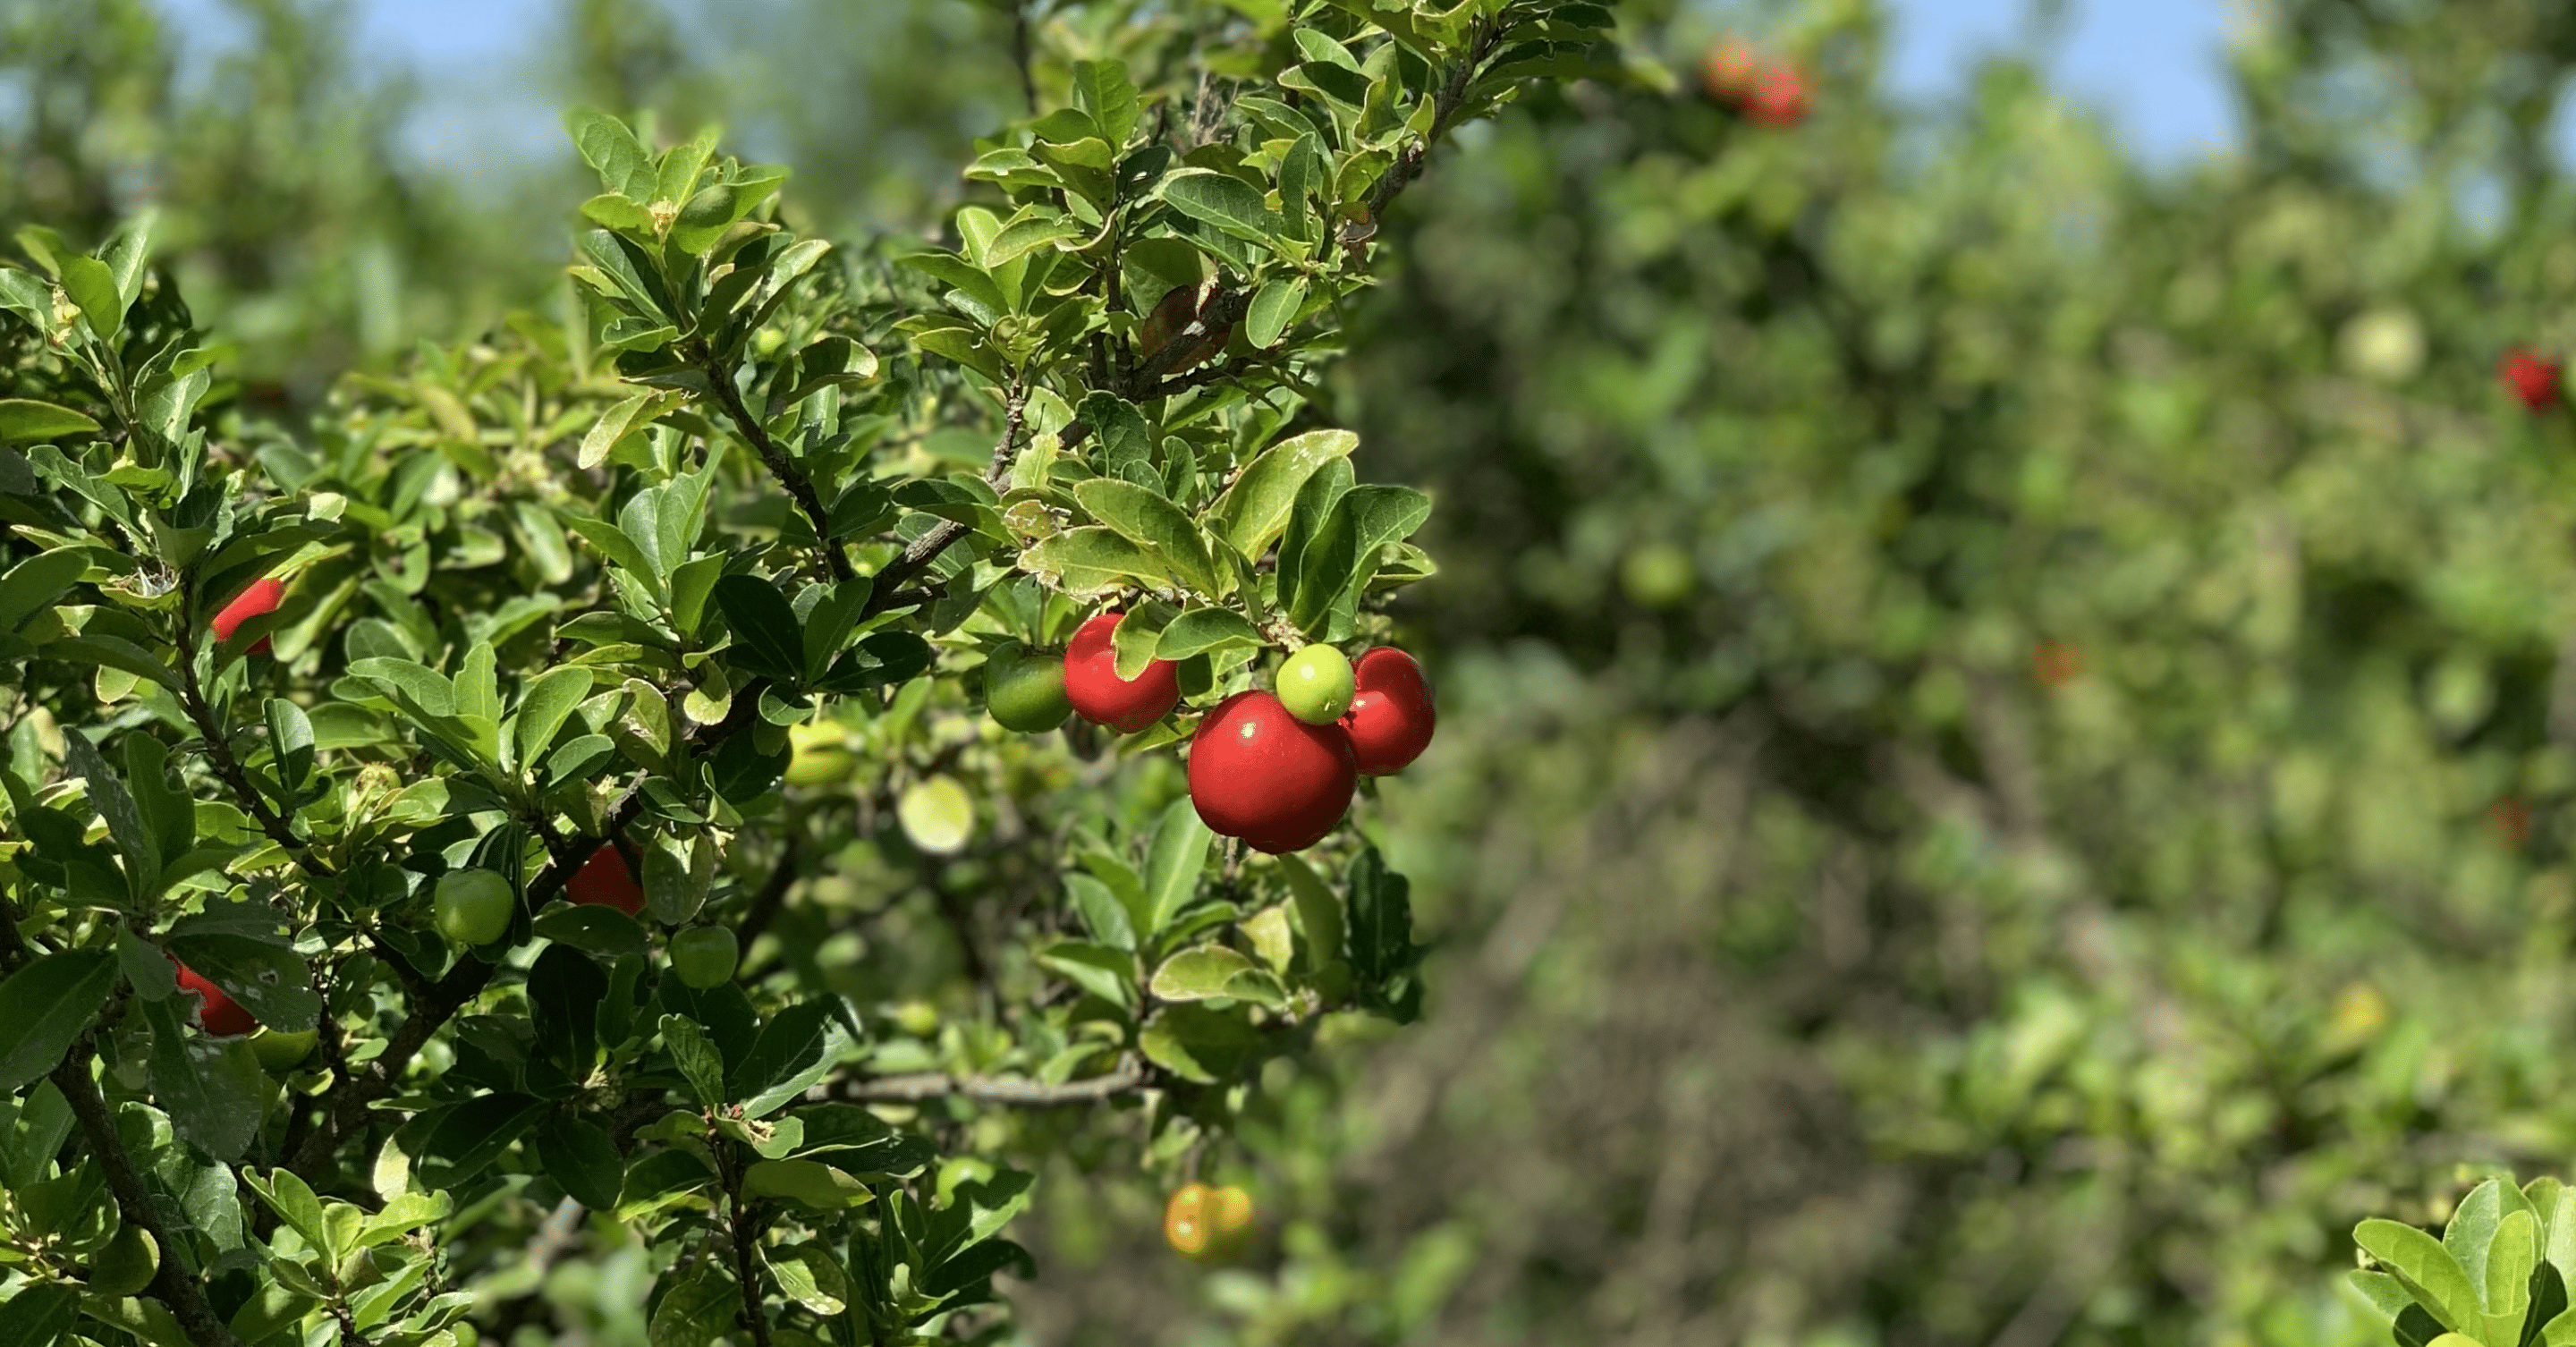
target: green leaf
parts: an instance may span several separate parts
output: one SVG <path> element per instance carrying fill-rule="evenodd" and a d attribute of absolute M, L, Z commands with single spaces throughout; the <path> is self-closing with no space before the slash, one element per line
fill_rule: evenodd
<path fill-rule="evenodd" d="M 716 1177 L 695 1155 L 683 1149 L 659 1150 L 639 1160 L 626 1171 L 615 1208 L 617 1220 L 635 1221 L 677 1203 L 715 1181 Z"/>
<path fill-rule="evenodd" d="M 332 1250 L 332 1234 L 319 1198 L 305 1182 L 291 1171 L 281 1166 L 270 1170 L 264 1179 L 256 1173 L 245 1170 L 243 1176 L 255 1194 L 312 1248 L 327 1254 Z"/>
<path fill-rule="evenodd" d="M 59 1065 L 80 1033 L 94 1021 L 118 977 L 116 956 L 104 949 L 69 950 L 38 956 L 0 983 L 0 1093 L 14 1092 Z"/>
<path fill-rule="evenodd" d="M 157 841 L 124 783 L 116 777 L 84 733 L 74 732 L 65 734 L 65 765 L 85 782 L 90 802 L 106 823 L 110 839 L 126 862 L 129 886 L 138 899 L 157 893 L 162 864 Z"/>
<path fill-rule="evenodd" d="M 1302 278 L 1294 279 L 1274 279 L 1265 283 L 1254 295 L 1247 312 L 1244 331 L 1247 343 L 1256 349 L 1267 349 L 1275 344 L 1296 316 L 1305 299 L 1307 284 Z"/>
<path fill-rule="evenodd" d="M 766 1023 L 745 1058 L 730 1074 L 729 1089 L 733 1097 L 741 1100 L 745 1117 L 760 1118 L 793 1101 L 837 1065 L 851 1041 L 832 1002 L 820 999 L 791 1005 Z"/>
<path fill-rule="evenodd" d="M 1074 495 L 1087 513 L 1130 541 L 1152 549 L 1181 582 L 1200 594 L 1214 595 L 1219 592 L 1214 564 L 1197 529 L 1187 514 L 1158 492 L 1132 482 L 1103 477 L 1077 484 Z"/>
<path fill-rule="evenodd" d="M 214 1158 L 227 1161 L 241 1157 L 257 1134 L 270 1086 L 247 1039 L 214 1039 L 188 1032 L 182 1023 L 179 999 L 139 1003 L 153 1034 L 145 1075 L 154 1100 L 170 1115 L 173 1127 L 182 1138 Z"/>
<path fill-rule="evenodd" d="M 937 1261 L 953 1257 L 959 1252 L 994 1236 L 1030 1204 L 1036 1180 L 1035 1174 L 1004 1168 L 987 1181 L 958 1184 L 945 1207 L 931 1213 L 924 1251 Z"/>
<path fill-rule="evenodd" d="M 551 744 L 557 733 L 594 689 L 594 681 L 588 669 L 576 667 L 556 667 L 532 679 L 523 690 L 516 715 L 514 730 L 518 760 L 524 770 L 532 768 Z"/>
<path fill-rule="evenodd" d="M 20 443 L 96 433 L 100 429 L 99 422 L 81 412 L 42 401 L 20 398 L 0 398 L 0 443 Z"/>
<path fill-rule="evenodd" d="M 269 698 L 264 707 L 276 775 L 287 800 L 295 800 L 311 779 L 316 755 L 315 734 L 311 721 L 302 707 L 284 698 Z"/>
<path fill-rule="evenodd" d="M 1155 478 L 1152 463 L 1153 444 L 1151 428 L 1135 405 L 1106 392 L 1095 392 L 1086 396 L 1078 407 L 1078 416 L 1093 427 L 1101 470 L 1106 476 L 1139 482 L 1152 482 Z"/>
<path fill-rule="evenodd" d="M 1072 94 L 1075 107 L 1087 114 L 1106 140 L 1113 145 L 1123 147 L 1132 136 L 1140 116 L 1138 94 L 1122 61 L 1077 61 L 1072 68 Z"/>
<path fill-rule="evenodd" d="M 1024 1247 L 1010 1240 L 992 1239 L 964 1247 L 938 1264 L 923 1281 L 923 1292 L 933 1297 L 945 1298 L 986 1283 L 996 1273 L 1010 1268 L 1023 1278 L 1035 1276 L 1034 1261 Z"/>
<path fill-rule="evenodd" d="M 12 1347 L 50 1347 L 73 1329 L 79 1313 L 81 1296 L 73 1286 L 60 1283 L 31 1283 L 10 1298 L 1 1312 L 7 1319 L 6 1342 Z"/>
<path fill-rule="evenodd" d="M 0 635 L 16 630 L 28 617 L 51 604 L 82 577 L 89 567 L 89 550 L 79 545 L 50 549 L 19 562 L 0 577 Z"/>
<path fill-rule="evenodd" d="M 1211 513 L 1217 533 L 1245 557 L 1257 559 L 1287 530 L 1300 490 L 1324 463 L 1347 458 L 1357 446 L 1358 437 L 1347 430 L 1314 431 L 1278 443 L 1258 457 L 1216 503 Z"/>
<path fill-rule="evenodd" d="M 896 261 L 946 283 L 995 314 L 1007 312 L 1011 307 L 993 277 L 982 267 L 962 256 L 934 251 L 900 255 Z"/>
<path fill-rule="evenodd" d="M 579 211 L 583 217 L 608 228 L 641 233 L 652 229 L 652 218 L 645 205 L 637 202 L 620 192 L 609 192 L 594 196 L 583 203 Z M 588 444 L 585 440 L 584 457 L 588 456 Z M 593 466 L 593 462 L 584 462 L 583 467 Z"/>
<path fill-rule="evenodd" d="M 1310 952 L 1311 968 L 1317 970 L 1344 955 L 1344 918 L 1341 900 L 1299 855 L 1290 854 L 1276 857 L 1288 884 Z"/>
<path fill-rule="evenodd" d="M 2488 1247 L 2484 1270 L 2486 1315 L 2481 1339 L 2500 1342 L 2518 1340 L 2529 1299 L 2531 1276 L 2538 1259 L 2539 1233 L 2538 1222 L 2527 1208 L 2506 1212 Z"/>
<path fill-rule="evenodd" d="M 1154 996 L 1165 1001 L 1203 1000 L 1234 995 L 1227 987 L 1236 977 L 1255 974 L 1254 966 L 1243 954 L 1218 945 L 1201 945 L 1176 953 L 1158 966 L 1148 987 Z"/>
<path fill-rule="evenodd" d="M 1086 526 L 1067 530 L 1045 539 L 1021 552 L 1019 567 L 1042 577 L 1051 577 L 1065 593 L 1081 596 L 1102 594 L 1135 584 L 1158 586 L 1169 584 L 1171 578 L 1162 559 L 1106 526 Z"/>
<path fill-rule="evenodd" d="M 695 1021 L 679 1016 L 665 1014 L 658 1023 L 665 1045 L 702 1106 L 712 1108 L 725 1102 L 723 1057 L 713 1041 Z"/>
<path fill-rule="evenodd" d="M 1128 908 L 1106 883 L 1088 874 L 1071 872 L 1064 875 L 1066 890 L 1085 926 L 1098 942 L 1113 949 L 1132 952 L 1136 947 L 1136 938 Z"/>
<path fill-rule="evenodd" d="M 316 1028 L 322 1007 L 321 997 L 312 989 L 310 967 L 294 949 L 284 913 L 264 902 L 218 902 L 173 924 L 167 946 L 184 964 L 224 990 L 264 1025 L 275 1030 L 300 1031 Z"/>
<path fill-rule="evenodd" d="M 1166 807 L 1152 835 L 1143 882 L 1148 914 L 1144 936 L 1160 935 L 1194 899 L 1214 835 L 1199 818 L 1191 801 L 1185 795 Z"/>
<path fill-rule="evenodd" d="M 1185 168 L 1168 175 L 1161 184 L 1157 193 L 1177 211 L 1244 240 L 1269 246 L 1288 232 L 1285 219 L 1267 207 L 1260 192 L 1239 178 L 1204 168 Z"/>
<path fill-rule="evenodd" d="M 1114 1005 L 1131 1008 L 1135 1003 L 1136 964 L 1132 954 L 1108 946 L 1072 941 L 1056 941 L 1035 954 L 1035 962 L 1058 973 L 1082 989 Z"/>
<path fill-rule="evenodd" d="M 1002 267 L 1009 262 L 1037 249 L 1084 239 L 1089 235 L 1079 224 L 1067 218 L 1038 215 L 1025 215 L 1012 221 L 996 236 L 987 249 L 987 266 Z"/>
<path fill-rule="evenodd" d="M 1200 608 L 1181 613 L 1161 631 L 1154 652 L 1155 658 L 1176 661 L 1207 652 L 1234 649 L 1258 649 L 1267 643 L 1250 621 L 1232 610 L 1220 608 Z"/>
<path fill-rule="evenodd" d="M 87 320 L 93 333 L 103 340 L 112 341 L 121 331 L 125 307 L 113 272 L 104 262 L 85 256 L 73 256 L 62 259 L 60 284 Z"/>
<path fill-rule="evenodd" d="M 578 465 L 586 471 L 605 461 L 618 442 L 636 429 L 649 424 L 678 399 L 676 393 L 646 392 L 628 397 L 605 411 L 585 434 L 578 451 Z"/>
<path fill-rule="evenodd" d="M 658 188 L 658 176 L 653 159 L 624 122 L 599 110 L 578 107 L 567 115 L 568 128 L 583 159 L 598 173 L 604 190 L 644 201 L 651 200 Z"/>
<path fill-rule="evenodd" d="M 703 1260 L 675 1286 L 662 1296 L 652 1315 L 648 1335 L 648 1347 L 708 1347 L 734 1330 L 737 1313 L 741 1306 L 740 1294 L 731 1279 L 722 1274 L 714 1260 Z"/>
<path fill-rule="evenodd" d="M 710 596 L 734 635 L 733 660 L 746 670 L 791 685 L 802 681 L 804 657 L 802 627 L 791 605 L 772 583 L 750 574 L 727 575 L 716 581 Z"/>
<path fill-rule="evenodd" d="M 2448 1248 L 2421 1229 L 2395 1221 L 2377 1218 L 2362 1221 L 2354 1230 L 2355 1242 L 2401 1281 L 2444 1326 L 2452 1331 L 2483 1330 L 2483 1309 L 2479 1291 Z"/>
<path fill-rule="evenodd" d="M 563 1114 L 548 1115 L 537 1128 L 533 1140 L 537 1159 L 557 1185 L 588 1209 L 608 1212 L 616 1208 L 624 1173 L 623 1161 L 606 1130 L 579 1118 Z"/>
<path fill-rule="evenodd" d="M 566 512 L 561 518 L 612 563 L 631 574 L 656 596 L 662 593 L 663 581 L 657 569 L 634 542 L 617 525 L 606 520 Z"/>
<path fill-rule="evenodd" d="M 121 637 L 100 635 L 65 638 L 47 643 L 43 648 L 48 657 L 68 662 L 103 665 L 150 680 L 174 692 L 183 691 L 182 682 L 169 666 L 138 645 Z"/>
<path fill-rule="evenodd" d="M 827 1319 L 843 1314 L 852 1296 L 846 1272 L 820 1243 L 803 1243 L 787 1247 L 766 1249 L 763 1255 L 782 1293 L 815 1314 Z"/>
<path fill-rule="evenodd" d="M 486 1094 L 421 1115 L 422 1128 L 413 1166 L 419 1184 L 426 1189 L 450 1189 L 467 1182 L 486 1169 L 546 1112 L 546 1104 L 522 1094 Z"/>
<path fill-rule="evenodd" d="M 600 904 L 554 906 L 534 920 L 531 927 L 536 936 L 578 949 L 596 958 L 613 960 L 624 955 L 644 952 L 649 938 L 639 922 L 617 909 Z"/>
<path fill-rule="evenodd" d="M 1243 1006 L 1224 1011 L 1211 1010 L 1200 1004 L 1187 1002 L 1163 1007 L 1139 1034 L 1139 1047 L 1150 1061 L 1185 1079 L 1206 1085 L 1238 1075 L 1251 1059 L 1258 1037 Z"/>

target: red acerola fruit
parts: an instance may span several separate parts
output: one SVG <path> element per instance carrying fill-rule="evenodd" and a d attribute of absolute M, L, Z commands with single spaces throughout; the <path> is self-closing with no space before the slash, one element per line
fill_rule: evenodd
<path fill-rule="evenodd" d="M 1254 689 L 1233 695 L 1211 712 L 1195 734 L 1188 763 L 1188 785 L 1195 811 L 1214 833 L 1241 838 L 1258 850 L 1275 854 L 1300 850 L 1322 839 L 1343 817 L 1355 792 L 1358 770 L 1348 735 L 1338 724 L 1308 725 L 1296 719 L 1273 693 Z"/>
<path fill-rule="evenodd" d="M 2557 367 L 2526 348 L 2517 347 L 2507 353 L 2500 365 L 2501 377 L 2518 398 L 2530 409 L 2541 410 L 2557 402 L 2561 393 L 2560 374 Z"/>
<path fill-rule="evenodd" d="M 285 591 L 283 582 L 273 577 L 263 577 L 254 581 L 215 615 L 210 624 L 217 641 L 229 640 L 239 626 L 250 619 L 270 613 L 278 607 Z M 271 650 L 271 640 L 263 635 L 251 649 L 250 653 L 265 654 Z"/>
<path fill-rule="evenodd" d="M 604 905 L 613 907 L 630 916 L 637 915 L 645 905 L 645 896 L 627 861 L 613 844 L 601 844 L 566 885 L 566 896 L 574 905 Z"/>
<path fill-rule="evenodd" d="M 1076 713 L 1092 723 L 1105 725 L 1123 734 L 1140 733 L 1168 715 L 1180 699 L 1177 664 L 1155 659 L 1133 680 L 1117 677 L 1112 637 L 1122 615 L 1110 613 L 1095 616 L 1083 625 L 1069 644 L 1064 663 L 1066 695 Z"/>
<path fill-rule="evenodd" d="M 1748 115 L 1762 124 L 1777 127 L 1792 126 L 1803 120 L 1808 108 L 1809 90 L 1806 75 L 1793 65 L 1777 65 L 1764 70 L 1755 80 L 1743 104 Z"/>
<path fill-rule="evenodd" d="M 1360 772 L 1374 776 L 1397 774 L 1425 750 L 1433 738 L 1436 722 L 1435 700 L 1421 667 L 1410 655 L 1392 647 L 1377 647 L 1365 652 L 1354 666 L 1357 695 L 1340 723 L 1349 734 Z"/>
<path fill-rule="evenodd" d="M 200 1024 L 209 1035 L 229 1037 L 251 1034 L 260 1028 L 256 1019 L 221 989 L 182 964 L 178 969 L 178 986 L 182 993 L 193 993 L 201 997 Z"/>

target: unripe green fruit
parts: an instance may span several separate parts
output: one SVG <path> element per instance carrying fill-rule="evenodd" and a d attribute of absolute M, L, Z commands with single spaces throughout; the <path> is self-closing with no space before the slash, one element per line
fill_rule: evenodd
<path fill-rule="evenodd" d="M 685 929 L 671 938 L 668 951 L 671 967 L 682 983 L 693 989 L 704 990 L 730 981 L 737 967 L 739 952 L 738 940 L 731 928 L 708 926 Z"/>
<path fill-rule="evenodd" d="M 318 1041 L 318 1031 L 282 1031 L 264 1029 L 251 1037 L 250 1045 L 263 1070 L 272 1075 L 288 1075 L 310 1057 Z"/>
<path fill-rule="evenodd" d="M 460 946 L 479 946 L 499 938 L 507 931 L 516 898 L 507 880 L 495 872 L 478 868 L 450 872 L 439 880 L 434 899 L 435 926 L 444 938 Z"/>
<path fill-rule="evenodd" d="M 111 1298 L 137 1294 L 150 1284 L 159 1269 L 160 1253 L 151 1235 L 139 1227 L 129 1224 L 121 1228 L 107 1247 L 93 1260 L 87 1281 L 90 1291 Z"/>
<path fill-rule="evenodd" d="M 1278 671 L 1277 696 L 1291 715 L 1310 726 L 1333 723 L 1348 711 L 1357 688 L 1352 663 L 1337 649 L 1328 645 L 1310 645 L 1289 656 Z"/>
<path fill-rule="evenodd" d="M 994 720 L 1010 730 L 1026 733 L 1039 733 L 1059 727 L 1072 712 L 1062 658 L 1031 652 L 1016 643 L 997 649 L 988 659 L 984 669 L 984 689 L 988 710 Z"/>

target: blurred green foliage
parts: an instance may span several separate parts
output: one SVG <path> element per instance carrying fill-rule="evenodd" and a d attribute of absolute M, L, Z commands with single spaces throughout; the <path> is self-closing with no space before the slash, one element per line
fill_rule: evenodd
<path fill-rule="evenodd" d="M 2546 0 L 2256 4 L 2233 57 L 2246 143 L 2227 160 L 2154 174 L 2019 63 L 1985 67 L 1952 118 L 1891 104 L 1874 84 L 1885 18 L 1858 0 L 1758 7 L 1629 6 L 1626 41 L 1666 88 L 1588 86 L 1526 104 L 1429 177 L 1388 223 L 1410 268 L 1369 302 L 1335 385 L 1370 476 L 1433 484 L 1439 577 L 1404 608 L 1444 691 L 1444 737 L 1413 778 L 1389 785 L 1387 842 L 1439 939 L 1426 1024 L 1408 1038 L 1329 1044 L 1334 1071 L 1268 1081 L 1237 1168 L 1277 1213 L 1248 1268 L 1208 1274 L 1160 1249 L 1155 1191 L 1062 1158 L 1031 1244 L 1043 1270 L 1017 1297 L 1037 1342 L 2341 1343 L 2385 1340 L 2380 1319 L 2335 1277 L 2366 1214 L 2437 1225 L 2489 1167 L 2558 1168 L 2576 1148 L 2565 955 L 2576 924 L 2567 806 L 2576 789 L 2575 418 L 2513 403 L 2493 372 L 2507 346 L 2576 351 L 2576 196 L 2549 140 L 2576 22 Z M 471 306 L 420 282 L 450 258 L 514 303 L 545 293 L 514 232 L 374 154 L 390 117 L 335 68 L 260 49 L 225 115 L 180 116 L 169 52 L 141 8 L 88 0 L 14 10 L 0 60 L 83 93 L 76 113 L 9 126 L 0 212 L 100 221 L 150 196 L 208 269 L 384 239 L 406 280 L 399 332 L 457 336 Z M 600 99 L 734 120 L 834 227 L 926 228 L 968 128 L 1015 109 L 1008 15 L 967 3 L 708 7 L 649 31 L 606 0 L 567 10 L 566 81 Z M 240 264 L 188 292 L 284 315 L 245 336 L 254 369 L 324 371 L 375 351 L 345 267 Z M 1702 45 L 1734 31 L 1807 64 L 1818 88 L 1804 125 L 1758 130 L 1693 89 Z M 567 1331 L 634 1341 L 644 1271 L 631 1249 L 559 1264 L 546 1291 Z M 120 187 L 119 164 L 196 162 L 179 137 L 202 137 L 310 194 L 266 219 L 212 172 Z M 309 106 L 335 129 L 293 173 L 248 148 Z M 923 149 L 889 156 L 840 131 L 860 119 Z"/>

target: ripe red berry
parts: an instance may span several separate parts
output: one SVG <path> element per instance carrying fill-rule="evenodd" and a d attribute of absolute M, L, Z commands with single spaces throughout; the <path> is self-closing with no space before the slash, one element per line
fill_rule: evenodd
<path fill-rule="evenodd" d="M 1272 692 L 1255 690 L 1234 694 L 1210 713 L 1194 737 L 1187 769 L 1191 800 L 1203 823 L 1220 835 L 1242 838 L 1256 849 L 1274 854 L 1300 850 L 1322 839 L 1346 813 L 1356 787 L 1357 769 L 1349 737 L 1338 724 L 1308 725 L 1296 719 Z"/>
<path fill-rule="evenodd" d="M 2557 367 L 2526 348 L 2517 347 L 2508 352 L 2501 363 L 2501 376 L 2509 387 L 2526 406 L 2534 410 L 2541 410 L 2557 402 L 2560 396 L 2560 375 Z"/>
<path fill-rule="evenodd" d="M 1149 728 L 1169 713 L 1180 699 L 1177 664 L 1155 659 L 1133 680 L 1117 676 L 1112 637 L 1122 615 L 1111 613 L 1095 616 L 1083 625 L 1069 644 L 1064 663 L 1066 695 L 1076 713 L 1091 722 L 1108 726 L 1121 733 L 1134 734 Z"/>
<path fill-rule="evenodd" d="M 1435 732 L 1436 714 L 1432 692 L 1418 662 L 1404 652 L 1389 646 L 1367 650 L 1355 664 L 1356 696 L 1341 723 L 1350 736 L 1360 772 L 1376 777 L 1400 772 L 1426 749 Z"/>
<path fill-rule="evenodd" d="M 273 577 L 261 577 L 253 582 L 218 612 L 211 622 L 212 631 L 218 641 L 229 640 L 240 625 L 252 618 L 270 613 L 278 607 L 285 590 L 283 582 Z M 251 649 L 250 653 L 265 654 L 271 650 L 271 640 L 263 635 Z"/>
<path fill-rule="evenodd" d="M 1809 93 L 1807 79 L 1802 71 L 1791 65 L 1775 65 L 1763 71 L 1754 81 L 1745 99 L 1745 108 L 1748 115 L 1762 124 L 1777 127 L 1793 126 L 1802 120 L 1808 109 Z"/>
<path fill-rule="evenodd" d="M 178 970 L 178 984 L 182 993 L 193 993 L 201 997 L 200 1024 L 209 1035 L 228 1037 L 251 1034 L 259 1028 L 257 1021 L 225 992 L 182 964 Z"/>
<path fill-rule="evenodd" d="M 637 915 L 645 906 L 645 895 L 625 859 L 613 844 L 601 844 L 567 884 L 567 897 L 574 905 L 604 905 L 614 907 L 630 916 Z"/>

